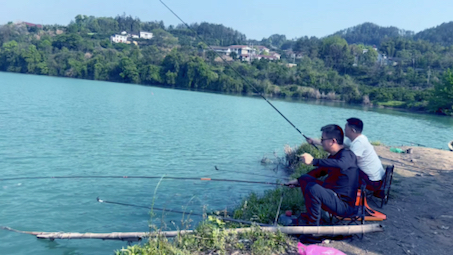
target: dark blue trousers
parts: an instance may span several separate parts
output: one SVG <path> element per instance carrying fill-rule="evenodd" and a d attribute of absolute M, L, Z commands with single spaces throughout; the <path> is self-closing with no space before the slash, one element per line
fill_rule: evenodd
<path fill-rule="evenodd" d="M 359 179 L 362 185 L 362 183 L 365 183 L 366 185 L 366 189 L 373 191 L 378 191 L 381 187 L 383 183 L 383 181 L 371 181 L 366 173 L 365 173 L 361 170 L 359 170 Z"/>
<path fill-rule="evenodd" d="M 313 177 L 309 175 L 305 174 L 298 179 L 305 201 L 308 219 L 310 225 L 319 225 L 321 217 L 321 210 L 329 211 L 328 212 L 337 216 L 346 217 L 352 215 L 354 212 L 354 208 L 344 201 L 340 199 L 334 191 L 327 189 L 322 186 L 322 182 Z"/>

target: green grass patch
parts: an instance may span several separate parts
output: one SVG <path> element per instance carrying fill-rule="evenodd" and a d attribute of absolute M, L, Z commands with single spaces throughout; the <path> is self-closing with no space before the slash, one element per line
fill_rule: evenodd
<path fill-rule="evenodd" d="M 370 143 L 375 146 L 377 146 L 384 145 L 379 141 L 371 141 Z"/>
<path fill-rule="evenodd" d="M 297 241 L 291 237 L 281 233 L 274 233 L 263 231 L 257 226 L 253 226 L 250 231 L 243 233 L 226 232 L 227 228 L 245 227 L 244 225 L 222 221 L 212 216 L 197 226 L 193 234 L 180 235 L 174 238 L 165 238 L 164 236 L 152 237 L 143 245 L 133 245 L 115 252 L 118 254 L 183 254 L 229 254 L 237 252 L 241 254 L 284 254 L 297 252 Z M 250 194 L 240 202 L 230 217 L 267 224 L 274 224 L 281 198 L 282 200 L 279 215 L 288 210 L 292 210 L 295 216 L 305 210 L 304 200 L 300 188 L 280 187 L 275 189 L 267 190 L 261 195 L 254 193 Z M 321 148 L 317 149 L 307 143 L 295 148 L 285 147 L 286 163 L 292 165 L 288 173 L 293 178 L 297 178 L 301 175 L 311 170 L 314 166 L 307 166 L 298 162 L 298 155 L 309 153 L 316 158 L 326 158 L 328 154 Z M 157 232 L 163 230 L 150 225 L 150 230 Z M 151 218 L 155 216 L 151 211 Z"/>
<path fill-rule="evenodd" d="M 378 102 L 377 104 L 380 106 L 388 107 L 403 108 L 406 106 L 406 102 L 400 101 L 388 101 L 386 102 Z"/>
<path fill-rule="evenodd" d="M 275 233 L 261 230 L 258 226 L 253 226 L 251 230 L 243 233 L 227 232 L 223 225 L 216 222 L 207 220 L 199 225 L 192 234 L 180 235 L 174 238 L 167 238 L 163 236 L 152 237 L 143 245 L 135 245 L 116 251 L 115 254 L 120 255 L 130 255 L 135 254 L 152 255 L 178 255 L 201 254 L 231 254 L 237 252 L 240 254 L 287 254 L 296 252 L 297 240 L 279 232 Z"/>

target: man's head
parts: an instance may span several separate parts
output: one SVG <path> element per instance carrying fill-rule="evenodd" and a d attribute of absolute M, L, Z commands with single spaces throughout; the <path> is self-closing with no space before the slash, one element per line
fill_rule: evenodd
<path fill-rule="evenodd" d="M 328 152 L 332 154 L 334 154 L 342 148 L 343 148 L 344 133 L 340 126 L 332 124 L 322 127 L 321 130 L 322 132 L 321 143 L 324 149 Z"/>
<path fill-rule="evenodd" d="M 362 133 L 363 127 L 363 123 L 360 119 L 356 118 L 348 118 L 345 127 L 345 134 L 349 139 L 353 140 Z"/>

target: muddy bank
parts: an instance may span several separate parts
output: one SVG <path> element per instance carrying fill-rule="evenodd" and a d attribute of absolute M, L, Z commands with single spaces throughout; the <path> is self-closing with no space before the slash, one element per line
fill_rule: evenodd
<path fill-rule="evenodd" d="M 389 146 L 375 146 L 375 150 L 381 158 L 383 164 L 394 164 L 395 168 L 391 194 L 389 202 L 383 209 L 379 209 L 373 202 L 369 201 L 371 207 L 375 208 L 387 215 L 388 219 L 382 222 L 385 232 L 375 233 L 365 235 L 362 241 L 357 239 L 342 241 L 333 241 L 321 245 L 336 248 L 348 254 L 453 254 L 453 152 L 423 147 L 404 146 L 399 148 L 406 150 L 412 147 L 412 154 L 403 154 L 391 152 Z"/>

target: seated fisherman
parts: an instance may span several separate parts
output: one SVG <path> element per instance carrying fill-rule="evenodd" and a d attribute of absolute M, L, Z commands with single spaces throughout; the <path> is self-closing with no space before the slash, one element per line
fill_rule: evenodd
<path fill-rule="evenodd" d="M 347 137 L 344 142 L 344 145 L 354 152 L 357 157 L 357 163 L 361 171 L 359 171 L 360 175 L 359 180 L 365 180 L 368 189 L 374 191 L 379 189 L 382 184 L 382 178 L 385 173 L 385 171 L 379 158 L 373 147 L 366 136 L 362 134 L 363 126 L 363 122 L 357 118 L 348 118 L 345 127 L 345 136 Z M 307 142 L 311 144 L 317 144 L 322 145 L 319 141 L 308 137 Z"/>
<path fill-rule="evenodd" d="M 362 134 L 363 127 L 363 123 L 360 119 L 356 118 L 348 118 L 345 127 L 345 135 L 348 139 L 345 139 L 345 146 L 349 147 L 354 153 L 357 157 L 357 160 L 360 171 L 360 178 L 365 180 L 367 185 L 367 189 L 375 191 L 381 187 L 382 183 L 382 179 L 385 173 L 385 171 L 379 158 L 373 147 L 366 136 Z"/>
<path fill-rule="evenodd" d="M 289 181 L 284 185 L 293 186 L 300 186 L 304 197 L 307 213 L 306 217 L 308 225 L 319 225 L 321 217 L 321 208 L 333 214 L 344 217 L 349 216 L 354 213 L 356 196 L 358 187 L 358 175 L 359 175 L 356 157 L 353 152 L 343 147 L 344 132 L 338 125 L 328 125 L 321 128 L 322 133 L 321 146 L 331 155 L 326 159 L 315 159 L 308 153 L 303 154 L 300 158 L 305 164 L 319 167 L 303 175 L 296 180 Z M 316 179 L 326 175 L 328 177 L 323 181 Z"/>

